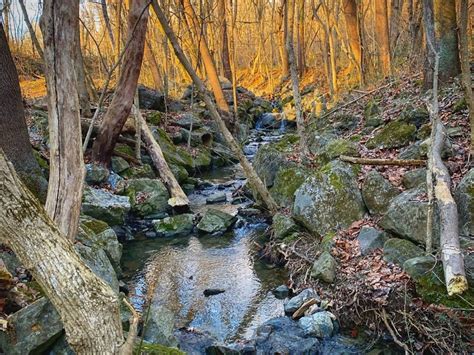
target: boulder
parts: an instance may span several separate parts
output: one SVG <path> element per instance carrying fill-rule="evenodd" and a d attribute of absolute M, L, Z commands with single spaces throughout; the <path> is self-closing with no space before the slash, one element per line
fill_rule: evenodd
<path fill-rule="evenodd" d="M 138 85 L 138 91 L 139 105 L 140 109 L 145 109 L 163 111 L 163 113 L 166 109 L 164 95 L 157 91 L 146 87 L 142 85 Z"/>
<path fill-rule="evenodd" d="M 429 113 L 427 109 L 423 107 L 415 108 L 410 105 L 407 107 L 402 111 L 400 119 L 407 123 L 412 124 L 416 126 L 416 128 L 419 128 L 424 124 L 428 123 L 430 119 L 429 118 Z"/>
<path fill-rule="evenodd" d="M 133 166 L 126 170 L 121 173 L 121 177 L 122 176 L 128 179 L 138 179 L 143 178 L 154 179 L 156 176 L 151 165 L 149 164 L 144 163 L 144 164 L 137 166 Z"/>
<path fill-rule="evenodd" d="M 338 158 L 342 155 L 351 156 L 359 156 L 359 145 L 356 143 L 347 139 L 335 138 L 327 141 L 327 144 L 323 145 L 319 150 L 317 159 L 324 164 Z"/>
<path fill-rule="evenodd" d="M 86 176 L 85 178 L 87 183 L 91 185 L 98 185 L 106 181 L 109 175 L 109 170 L 100 165 L 90 163 L 85 165 L 86 169 Z"/>
<path fill-rule="evenodd" d="M 213 140 L 213 136 L 211 132 L 204 128 L 194 129 L 194 127 L 192 131 L 182 128 L 181 133 L 182 141 L 186 143 L 190 142 L 190 145 L 194 147 L 202 146 L 206 146 L 208 147 L 212 145 Z"/>
<path fill-rule="evenodd" d="M 289 294 L 289 288 L 285 285 L 281 285 L 279 286 L 273 290 L 272 291 L 273 295 L 278 299 L 285 299 Z"/>
<path fill-rule="evenodd" d="M 222 144 L 214 142 L 211 151 L 212 165 L 215 167 L 220 167 L 224 166 L 229 165 L 232 163 L 238 162 L 238 160 L 232 152 L 228 147 Z"/>
<path fill-rule="evenodd" d="M 375 249 L 382 248 L 384 244 L 390 236 L 386 232 L 378 230 L 372 227 L 363 226 L 359 233 L 358 238 L 360 250 L 362 255 L 366 255 Z"/>
<path fill-rule="evenodd" d="M 193 168 L 197 171 L 203 171 L 208 170 L 211 166 L 212 161 L 211 152 L 208 148 L 200 147 L 196 152 L 194 157 L 193 158 Z"/>
<path fill-rule="evenodd" d="M 424 255 L 424 251 L 413 243 L 407 240 L 403 239 L 393 238 L 389 238 L 384 244 L 383 248 L 384 256 L 384 260 L 397 264 L 401 266 L 408 260 L 417 257 Z"/>
<path fill-rule="evenodd" d="M 173 164 L 168 164 L 171 171 L 175 177 L 178 182 L 180 184 L 184 182 L 188 179 L 189 175 L 188 171 L 182 166 Z"/>
<path fill-rule="evenodd" d="M 159 238 L 160 237 L 183 237 L 189 235 L 192 231 L 194 226 L 193 221 L 193 214 L 182 214 L 179 215 L 168 217 L 154 222 L 154 228 Z"/>
<path fill-rule="evenodd" d="M 63 327 L 60 317 L 56 310 L 49 300 L 43 297 L 8 317 L 8 331 L 0 331 L 0 347 L 3 353 L 12 355 L 16 354 L 20 355 L 34 353 L 41 353 L 61 335 Z"/>
<path fill-rule="evenodd" d="M 426 168 L 420 168 L 412 170 L 406 172 L 403 176 L 402 181 L 404 187 L 408 189 L 417 188 L 419 187 L 424 188 L 426 187 Z"/>
<path fill-rule="evenodd" d="M 391 122 L 386 125 L 379 131 L 366 143 L 366 147 L 370 149 L 379 148 L 383 149 L 403 147 L 415 139 L 416 133 L 416 126 L 412 124 L 407 123 L 401 120 L 397 120 Z"/>
<path fill-rule="evenodd" d="M 111 226 L 123 225 L 125 222 L 125 218 L 131 207 L 129 197 L 115 195 L 105 190 L 90 188 L 86 188 L 84 191 L 82 209 L 82 213 L 105 222 Z"/>
<path fill-rule="evenodd" d="M 213 204 L 227 201 L 227 197 L 225 192 L 221 191 L 219 192 L 217 192 L 206 198 L 206 203 L 209 204 Z"/>
<path fill-rule="evenodd" d="M 299 327 L 303 330 L 304 334 L 308 336 L 314 336 L 320 338 L 327 338 L 332 336 L 334 331 L 334 327 L 332 319 L 332 315 L 326 311 L 321 311 L 308 316 L 303 317 L 299 319 L 298 323 Z"/>
<path fill-rule="evenodd" d="M 334 282 L 336 275 L 336 271 L 337 263 L 333 256 L 327 251 L 324 251 L 313 264 L 311 272 L 311 277 L 318 279 L 325 282 L 330 283 Z"/>
<path fill-rule="evenodd" d="M 319 297 L 316 292 L 312 289 L 306 289 L 302 291 L 297 295 L 291 298 L 284 306 L 284 310 L 286 315 L 291 316 L 307 301 L 311 299 L 314 299 L 319 300 Z"/>
<path fill-rule="evenodd" d="M 289 216 L 285 215 L 281 213 L 276 213 L 273 217 L 272 221 L 274 221 L 272 225 L 274 233 L 275 238 L 281 240 L 285 238 L 291 234 L 297 232 L 299 229 L 293 219 Z"/>
<path fill-rule="evenodd" d="M 304 183 L 295 191 L 295 200 L 293 208 L 293 216 L 311 231 L 319 235 L 324 235 L 342 228 L 346 228 L 356 221 L 362 219 L 365 213 L 365 207 L 358 186 L 357 177 L 352 167 L 348 164 L 337 161 L 333 161 L 325 166 L 312 176 L 306 179 Z"/>
<path fill-rule="evenodd" d="M 191 113 L 186 113 L 184 114 L 179 116 L 174 122 L 174 124 L 180 127 L 184 128 L 188 130 L 192 127 L 194 131 L 194 129 L 198 129 L 202 127 L 203 123 L 201 119 L 195 115 Z"/>
<path fill-rule="evenodd" d="M 122 157 L 114 156 L 113 156 L 111 160 L 111 165 L 112 169 L 115 173 L 119 174 L 130 168 L 130 164 L 124 159 Z"/>
<path fill-rule="evenodd" d="M 362 186 L 362 195 L 365 203 L 371 215 L 378 215 L 386 212 L 392 199 L 399 194 L 399 190 L 380 174 L 376 170 L 372 170 L 367 174 Z"/>
<path fill-rule="evenodd" d="M 405 272 L 409 274 L 415 281 L 420 279 L 422 277 L 427 275 L 433 269 L 436 264 L 436 259 L 430 255 L 420 256 L 406 260 L 403 264 L 403 268 Z"/>
<path fill-rule="evenodd" d="M 293 205 L 295 196 L 294 195 L 296 191 L 303 183 L 310 173 L 307 169 L 299 166 L 294 166 L 286 168 L 279 169 L 279 170 L 274 179 L 274 183 L 270 190 L 270 193 L 274 199 L 276 203 L 283 207 L 290 207 Z"/>
<path fill-rule="evenodd" d="M 170 197 L 168 191 L 165 186 L 160 180 L 152 179 L 133 179 L 128 181 L 125 190 L 125 194 L 130 198 L 131 204 L 131 211 L 136 214 L 142 217 L 146 217 L 150 218 L 161 215 L 168 210 L 168 200 Z"/>
<path fill-rule="evenodd" d="M 383 124 L 383 120 L 380 116 L 380 109 L 378 104 L 373 100 L 369 101 L 364 110 L 365 124 L 366 127 L 377 127 Z"/>
<path fill-rule="evenodd" d="M 175 314 L 167 308 L 153 301 L 150 307 L 149 316 L 143 336 L 146 341 L 170 347 L 175 347 L 178 345 L 178 341 L 174 334 Z"/>
<path fill-rule="evenodd" d="M 426 224 L 428 207 L 428 203 L 420 199 L 423 194 L 423 190 L 419 189 L 414 189 L 403 192 L 392 200 L 386 213 L 380 221 L 379 224 L 383 229 L 401 237 L 419 243 L 425 243 L 426 233 Z"/>
<path fill-rule="evenodd" d="M 174 145 L 172 141 L 164 130 L 160 128 L 154 127 L 152 131 L 154 137 L 157 141 L 161 148 L 166 161 L 170 164 L 174 164 L 183 167 L 189 172 L 193 171 L 194 167 L 193 160 L 192 156 L 185 150 L 181 148 Z"/>
<path fill-rule="evenodd" d="M 222 211 L 211 208 L 209 208 L 206 212 L 201 220 L 198 224 L 197 227 L 200 232 L 208 233 L 211 234 L 215 233 L 224 232 L 235 222 L 235 217 L 229 214 Z"/>
<path fill-rule="evenodd" d="M 465 175 L 457 187 L 454 194 L 454 198 L 457 204 L 458 209 L 459 213 L 459 224 L 460 234 L 464 236 L 474 236 L 474 167 Z"/>

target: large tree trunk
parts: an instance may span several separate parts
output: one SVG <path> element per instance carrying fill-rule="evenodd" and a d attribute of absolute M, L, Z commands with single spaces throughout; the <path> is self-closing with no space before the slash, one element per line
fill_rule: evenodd
<path fill-rule="evenodd" d="M 221 59 L 223 68 L 224 76 L 230 81 L 232 81 L 232 73 L 230 57 L 229 48 L 229 42 L 227 26 L 226 11 L 226 0 L 218 0 L 217 7 L 218 5 L 218 17 L 220 21 L 221 36 L 220 40 L 221 46 Z"/>
<path fill-rule="evenodd" d="M 76 76 L 75 75 L 75 60 L 78 21 L 79 11 L 79 0 L 71 0 L 57 1 L 51 0 L 45 0 L 43 6 L 43 14 L 41 20 L 44 44 L 44 55 L 48 100 L 50 151 L 50 173 L 46 209 L 51 219 L 55 221 L 62 233 L 66 234 L 70 240 L 74 240 L 77 232 L 82 196 L 83 181 L 85 172 L 81 144 L 81 130 Z"/>
<path fill-rule="evenodd" d="M 445 83 L 456 76 L 461 73 L 459 56 L 457 32 L 456 11 L 456 0 L 433 0 L 434 26 L 437 50 L 439 51 L 440 60 L 439 67 L 439 78 L 441 83 Z"/>
<path fill-rule="evenodd" d="M 423 70 L 423 88 L 426 90 L 431 89 L 433 86 L 434 58 L 434 53 L 429 46 L 435 46 L 434 20 L 433 7 L 433 0 L 423 0 L 423 18 L 425 41 L 425 58 Z"/>
<path fill-rule="evenodd" d="M 362 86 L 363 84 L 362 57 L 362 49 L 360 33 L 359 28 L 359 22 L 358 9 L 357 5 L 356 0 L 343 0 L 343 10 L 349 42 L 350 48 L 356 64 L 356 68 L 359 81 Z"/>
<path fill-rule="evenodd" d="M 102 121 L 99 133 L 93 145 L 93 160 L 97 163 L 107 166 L 109 166 L 112 153 L 122 128 L 130 114 L 136 90 L 144 53 L 144 48 L 148 19 L 148 8 L 149 2 L 146 0 L 131 1 L 131 6 L 129 10 L 128 25 L 128 37 L 133 36 L 133 40 L 127 39 L 128 46 L 125 51 L 119 79 L 112 101 Z"/>
<path fill-rule="evenodd" d="M 123 341 L 118 298 L 111 288 L 95 275 L 82 261 L 74 249 L 73 243 L 63 235 L 39 203 L 20 181 L 13 168 L 7 161 L 0 148 L 0 242 L 9 246 L 21 262 L 31 273 L 48 297 L 60 315 L 66 332 L 68 343 L 77 354 L 110 354 L 117 353 Z"/>
<path fill-rule="evenodd" d="M 400 33 L 400 23 L 401 15 L 403 7 L 403 2 L 400 0 L 391 0 L 390 23 L 390 47 L 392 52 L 392 56 L 395 56 L 395 50 L 398 40 Z"/>
<path fill-rule="evenodd" d="M 145 43 L 146 44 L 145 51 L 145 57 L 148 62 L 153 80 L 154 84 L 154 88 L 157 90 L 163 90 L 163 86 L 164 87 L 160 72 L 160 68 L 155 56 L 154 52 L 148 40 L 146 40 Z"/>
<path fill-rule="evenodd" d="M 463 85 L 467 102 L 469 109 L 471 136 L 471 142 L 470 151 L 471 159 L 474 155 L 474 97 L 472 87 L 472 83 L 469 56 L 469 34 L 468 25 L 469 7 L 468 0 L 460 0 L 460 18 L 459 29 L 461 60 Z"/>
<path fill-rule="evenodd" d="M 208 109 L 212 118 L 216 121 L 228 145 L 239 160 L 252 190 L 255 194 L 260 196 L 263 202 L 270 211 L 275 212 L 279 209 L 275 202 L 249 162 L 243 153 L 239 145 L 234 138 L 222 119 L 213 102 L 207 93 L 203 82 L 197 75 L 190 62 L 184 54 L 174 33 L 169 24 L 167 19 L 156 0 L 152 0 L 152 6 L 164 31 L 168 37 L 177 57 L 188 73 L 191 77 Z"/>
<path fill-rule="evenodd" d="M 201 57 L 208 79 L 216 100 L 217 106 L 223 111 L 228 113 L 230 110 L 229 106 L 226 100 L 220 83 L 217 70 L 209 49 L 205 35 L 201 29 L 200 23 L 190 0 L 182 0 L 187 23 L 190 30 L 194 35 L 195 40 L 199 42 L 199 50 Z"/>
<path fill-rule="evenodd" d="M 44 55 L 43 51 L 35 32 L 33 27 L 30 21 L 26 7 L 24 3 L 24 0 L 19 0 L 19 4 L 21 8 L 25 23 L 27 26 L 34 47 L 42 59 Z"/>
<path fill-rule="evenodd" d="M 91 117 L 92 115 L 90 101 L 86 82 L 86 78 L 84 62 L 82 52 L 80 37 L 80 31 L 79 26 L 77 26 L 76 33 L 76 37 L 75 58 L 75 65 L 77 85 L 77 89 L 79 97 L 79 103 L 81 111 L 82 116 L 87 117 Z"/>
<path fill-rule="evenodd" d="M 0 24 L 0 131 L 0 148 L 2 148 L 8 158 L 13 164 L 23 182 L 42 202 L 46 202 L 47 182 L 43 176 L 39 165 L 33 154 L 32 148 L 29 139 L 27 126 L 25 120 L 25 115 L 19 83 L 17 71 L 11 55 L 3 27 Z"/>
<path fill-rule="evenodd" d="M 387 0 L 374 0 L 375 4 L 375 31 L 376 39 L 378 47 L 378 51 L 379 63 L 381 71 L 384 77 L 391 75 L 391 65 L 389 27 L 388 18 L 388 13 Z"/>
<path fill-rule="evenodd" d="M 286 41 L 288 29 L 288 19 L 287 0 L 283 0 L 280 9 L 279 7 L 280 34 L 278 37 L 281 57 L 282 70 L 281 79 L 285 80 L 289 77 L 290 73 L 289 64 L 288 53 L 286 49 Z"/>

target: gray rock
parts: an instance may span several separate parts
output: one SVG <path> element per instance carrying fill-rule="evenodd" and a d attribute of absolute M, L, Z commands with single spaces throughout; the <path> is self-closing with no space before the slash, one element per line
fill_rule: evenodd
<path fill-rule="evenodd" d="M 386 241 L 383 248 L 384 256 L 384 260 L 390 262 L 395 263 L 401 266 L 408 260 L 417 257 L 421 256 L 424 254 L 423 250 L 408 240 L 395 238 L 391 238 Z"/>
<path fill-rule="evenodd" d="M 0 260 L 2 260 L 6 268 L 12 275 L 16 275 L 16 269 L 22 265 L 14 253 L 4 250 L 0 252 Z"/>
<path fill-rule="evenodd" d="M 142 109 L 156 110 L 164 112 L 166 108 L 165 105 L 164 95 L 157 91 L 146 87 L 142 85 L 138 85 L 138 89 L 139 107 Z"/>
<path fill-rule="evenodd" d="M 304 334 L 308 336 L 314 336 L 320 338 L 327 338 L 332 336 L 334 329 L 332 318 L 330 313 L 326 311 L 322 311 L 313 314 L 309 316 L 302 317 L 298 322 L 299 327 L 303 329 Z"/>
<path fill-rule="evenodd" d="M 474 167 L 465 175 L 459 184 L 455 191 L 454 196 L 456 202 L 458 207 L 459 215 L 459 224 L 460 234 L 464 236 L 474 236 Z"/>
<path fill-rule="evenodd" d="M 315 298 L 313 299 L 319 300 L 319 297 L 316 292 L 312 289 L 306 289 L 302 291 L 297 295 L 291 298 L 284 306 L 284 310 L 286 315 L 290 316 L 302 306 L 304 302 L 305 302 L 310 299 Z"/>
<path fill-rule="evenodd" d="M 419 196 L 423 194 L 423 191 L 419 189 L 414 189 L 403 192 L 392 200 L 386 214 L 384 215 L 379 224 L 382 228 L 399 236 L 413 241 L 419 243 L 425 243 L 426 233 L 426 224 L 428 204 L 424 201 L 420 201 Z"/>
<path fill-rule="evenodd" d="M 86 164 L 86 176 L 85 178 L 87 183 L 91 185 L 98 185 L 106 181 L 109 175 L 109 170 L 100 165 L 96 164 L 88 163 L 90 164 Z"/>
<path fill-rule="evenodd" d="M 192 113 L 187 113 L 180 116 L 179 117 L 174 123 L 179 126 L 188 130 L 192 127 L 193 129 L 197 129 L 202 127 L 203 125 L 202 121 Z"/>
<path fill-rule="evenodd" d="M 278 204 L 283 207 L 291 207 L 293 204 L 296 190 L 301 186 L 306 179 L 311 173 L 306 168 L 299 166 L 292 166 L 287 168 L 283 168 L 279 170 L 274 179 L 274 183 L 270 190 L 270 192 L 275 201 Z"/>
<path fill-rule="evenodd" d="M 273 221 L 272 227 L 274 232 L 275 238 L 279 239 L 283 239 L 293 233 L 298 231 L 299 229 L 298 227 L 292 218 L 281 213 L 278 213 L 273 216 L 272 222 Z"/>
<path fill-rule="evenodd" d="M 434 257 L 429 255 L 425 256 L 421 256 L 413 258 L 407 260 L 403 263 L 403 267 L 404 271 L 408 273 L 414 280 L 418 280 L 419 278 L 424 276 L 428 273 L 435 267 L 436 261 Z"/>
<path fill-rule="evenodd" d="M 108 177 L 106 182 L 110 187 L 112 189 L 118 194 L 122 193 L 125 186 L 125 180 L 119 175 L 112 171 L 111 172 Z"/>
<path fill-rule="evenodd" d="M 59 315 L 49 300 L 45 298 L 40 299 L 15 313 L 9 316 L 8 321 L 9 332 L 0 331 L 0 347 L 5 354 L 20 355 L 34 353 L 40 353 L 45 350 L 48 345 L 53 343 L 55 339 L 61 334 L 63 327 Z"/>
<path fill-rule="evenodd" d="M 221 211 L 211 208 L 206 211 L 206 212 L 201 220 L 197 226 L 198 230 L 202 232 L 211 234 L 220 232 L 224 232 L 235 222 L 235 217 L 231 215 Z"/>
<path fill-rule="evenodd" d="M 285 285 L 280 285 L 272 291 L 273 295 L 278 299 L 284 299 L 287 297 L 288 297 L 289 292 L 289 288 Z"/>
<path fill-rule="evenodd" d="M 183 237 L 188 235 L 192 232 L 193 228 L 193 214 L 182 214 L 174 216 L 165 218 L 154 222 L 154 228 L 156 232 L 159 237 Z"/>
<path fill-rule="evenodd" d="M 370 213 L 373 215 L 383 214 L 387 211 L 390 201 L 399 194 L 399 190 L 394 186 L 379 173 L 373 169 L 367 175 L 362 185 L 362 195 L 365 203 Z"/>
<path fill-rule="evenodd" d="M 64 334 L 60 336 L 48 350 L 47 354 L 50 355 L 75 355 L 75 353 L 67 342 L 65 334 Z"/>
<path fill-rule="evenodd" d="M 346 228 L 356 221 L 362 219 L 365 213 L 365 207 L 358 186 L 357 178 L 351 166 L 345 163 L 334 161 L 321 168 L 315 175 L 308 178 L 295 192 L 295 200 L 293 208 L 293 214 L 296 219 L 304 224 L 310 231 L 320 235 L 324 235 L 342 228 Z"/>
<path fill-rule="evenodd" d="M 105 222 L 110 226 L 123 225 L 125 222 L 125 218 L 131 207 L 129 197 L 115 195 L 105 190 L 90 188 L 86 188 L 84 191 L 82 209 L 82 213 Z"/>
<path fill-rule="evenodd" d="M 402 179 L 403 186 L 408 189 L 410 189 L 420 187 L 424 188 L 426 185 L 426 168 L 420 168 L 418 169 L 410 170 L 405 173 Z"/>
<path fill-rule="evenodd" d="M 122 157 L 114 156 L 113 156 L 111 160 L 111 165 L 112 169 L 115 173 L 119 174 L 130 168 L 130 164 L 124 159 Z"/>
<path fill-rule="evenodd" d="M 165 186 L 160 180 L 152 179 L 133 179 L 128 181 L 125 189 L 125 193 L 130 199 L 132 212 L 142 217 L 152 217 L 167 211 L 168 205 L 169 193 Z"/>
<path fill-rule="evenodd" d="M 366 147 L 370 149 L 379 148 L 383 149 L 392 148 L 402 147 L 408 144 L 415 139 L 416 131 L 416 126 L 402 121 L 403 120 L 397 120 L 391 122 L 387 124 L 375 134 L 376 135 L 366 143 Z"/>
<path fill-rule="evenodd" d="M 336 269 L 337 265 L 336 261 L 328 251 L 324 251 L 313 264 L 311 272 L 311 276 L 315 278 L 328 283 L 332 283 L 334 281 L 336 274 Z"/>
<path fill-rule="evenodd" d="M 227 201 L 227 197 L 225 192 L 218 192 L 206 198 L 206 202 L 207 204 L 211 204 L 223 202 Z"/>
<path fill-rule="evenodd" d="M 212 145 L 213 140 L 213 136 L 211 132 L 206 129 L 202 128 L 196 129 L 194 127 L 192 131 L 183 128 L 181 131 L 182 141 L 187 144 L 190 138 L 191 146 L 196 147 L 203 145 L 209 147 Z"/>
<path fill-rule="evenodd" d="M 367 255 L 372 251 L 378 248 L 382 248 L 389 236 L 386 232 L 375 229 L 375 228 L 364 226 L 360 231 L 358 237 L 359 244 L 362 255 Z"/>
<path fill-rule="evenodd" d="M 149 342 L 159 344 L 170 347 L 175 347 L 178 345 L 178 341 L 174 334 L 175 315 L 172 311 L 165 307 L 153 302 L 150 307 L 151 307 L 149 314 L 148 322 L 144 334 L 144 339 Z"/>

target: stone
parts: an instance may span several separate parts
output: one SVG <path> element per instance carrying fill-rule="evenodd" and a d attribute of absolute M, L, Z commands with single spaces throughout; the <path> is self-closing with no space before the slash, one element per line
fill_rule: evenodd
<path fill-rule="evenodd" d="M 295 312 L 307 301 L 314 298 L 315 299 L 319 300 L 319 297 L 316 292 L 312 289 L 306 289 L 302 291 L 297 295 L 291 298 L 284 306 L 284 310 L 286 315 L 291 316 Z"/>
<path fill-rule="evenodd" d="M 399 194 L 399 190 L 380 174 L 376 170 L 372 170 L 367 174 L 362 186 L 362 195 L 365 203 L 371 215 L 377 215 L 385 213 L 387 211 L 390 201 Z"/>
<path fill-rule="evenodd" d="M 426 168 L 419 168 L 417 169 L 411 170 L 406 172 L 403 176 L 402 181 L 404 187 L 408 189 L 419 188 L 417 187 L 426 188 Z"/>
<path fill-rule="evenodd" d="M 86 176 L 85 178 L 87 183 L 91 185 L 98 185 L 106 181 L 109 175 L 109 170 L 100 165 L 90 163 L 85 165 L 86 169 Z"/>
<path fill-rule="evenodd" d="M 419 189 L 412 189 L 403 192 L 392 200 L 386 213 L 379 222 L 379 225 L 385 230 L 403 238 L 419 243 L 424 244 L 426 236 L 426 225 L 428 206 L 428 202 L 420 200 L 420 196 L 423 195 L 423 190 Z"/>
<path fill-rule="evenodd" d="M 170 169 L 178 182 L 180 184 L 184 182 L 188 179 L 189 175 L 188 171 L 182 166 L 173 164 L 168 164 Z"/>
<path fill-rule="evenodd" d="M 193 158 L 193 166 L 194 170 L 198 171 L 202 171 L 209 170 L 210 167 L 212 162 L 211 151 L 208 149 L 201 147 L 201 148 L 197 150 L 196 154 Z"/>
<path fill-rule="evenodd" d="M 123 193 L 123 190 L 125 186 L 125 180 L 119 175 L 112 171 L 111 172 L 106 182 L 114 192 L 118 194 Z"/>
<path fill-rule="evenodd" d="M 419 141 L 414 143 L 407 146 L 400 150 L 398 157 L 400 159 L 407 160 L 418 159 L 422 159 L 426 158 L 426 154 L 421 147 L 421 141 Z"/>
<path fill-rule="evenodd" d="M 76 354 L 72 349 L 68 343 L 66 339 L 66 335 L 64 334 L 58 338 L 50 348 L 48 348 L 47 354 L 50 355 L 74 355 Z"/>
<path fill-rule="evenodd" d="M 403 147 L 415 139 L 416 131 L 416 126 L 412 124 L 406 123 L 400 120 L 396 120 L 391 122 L 386 125 L 379 131 L 366 143 L 366 147 L 370 149 L 378 148 L 383 149 Z"/>
<path fill-rule="evenodd" d="M 83 196 L 82 213 L 105 222 L 110 226 L 124 225 L 126 216 L 130 210 L 131 206 L 129 197 L 115 195 L 105 190 L 90 188 L 85 188 Z"/>
<path fill-rule="evenodd" d="M 154 222 L 154 228 L 156 232 L 158 237 L 183 237 L 189 235 L 192 231 L 194 226 L 193 221 L 194 216 L 191 214 L 182 214 L 174 216 L 168 217 Z"/>
<path fill-rule="evenodd" d="M 194 129 L 192 130 L 200 128 L 204 125 L 203 124 L 202 120 L 200 119 L 195 115 L 191 113 L 186 113 L 184 114 L 179 116 L 174 122 L 177 126 L 184 128 L 188 130 L 192 127 Z"/>
<path fill-rule="evenodd" d="M 212 133 L 208 130 L 203 128 L 195 129 L 191 131 L 183 128 L 181 132 L 182 141 L 186 143 L 190 142 L 190 145 L 193 147 L 203 146 L 210 147 L 213 141 L 213 137 Z"/>
<path fill-rule="evenodd" d="M 119 174 L 130 168 L 130 164 L 124 159 L 122 157 L 114 156 L 111 159 L 111 165 L 112 169 L 115 173 Z"/>
<path fill-rule="evenodd" d="M 165 103 L 164 95 L 157 91 L 144 86 L 140 84 L 137 89 L 138 91 L 139 105 L 140 109 L 158 110 L 163 112 L 166 110 Z"/>
<path fill-rule="evenodd" d="M 393 238 L 389 238 L 384 244 L 383 248 L 384 256 L 384 260 L 397 264 L 401 266 L 408 260 L 417 257 L 424 255 L 424 251 L 413 243 L 407 240 L 403 239 Z"/>
<path fill-rule="evenodd" d="M 143 178 L 154 179 L 156 176 L 151 165 L 146 163 L 143 164 L 138 166 L 136 166 L 130 167 L 130 168 L 122 172 L 122 176 L 128 179 L 138 179 Z"/>
<path fill-rule="evenodd" d="M 146 341 L 169 347 L 175 347 L 178 345 L 178 341 L 174 334 L 175 315 L 172 311 L 156 302 L 151 303 L 148 319 L 143 336 Z"/>
<path fill-rule="evenodd" d="M 273 295 L 278 299 L 285 299 L 289 294 L 289 288 L 285 285 L 280 285 L 272 291 Z"/>
<path fill-rule="evenodd" d="M 380 114 L 380 110 L 379 106 L 375 100 L 370 100 L 367 104 L 364 109 L 364 116 L 366 120 L 371 117 L 376 116 L 379 114 Z"/>
<path fill-rule="evenodd" d="M 206 198 L 206 203 L 208 204 L 212 204 L 216 203 L 225 202 L 227 201 L 227 197 L 225 192 L 217 192 Z"/>
<path fill-rule="evenodd" d="M 34 353 L 41 353 L 47 349 L 62 333 L 63 327 L 59 314 L 48 299 L 43 297 L 8 317 L 8 327 L 9 331 L 0 331 L 0 347 L 5 354 L 20 355 Z"/>
<path fill-rule="evenodd" d="M 454 198 L 457 204 L 459 215 L 459 231 L 461 235 L 466 236 L 474 236 L 474 168 L 467 172 L 457 187 L 454 194 Z"/>
<path fill-rule="evenodd" d="M 305 181 L 295 192 L 295 200 L 293 208 L 293 216 L 307 228 L 312 232 L 322 236 L 340 229 L 349 227 L 353 222 L 362 219 L 365 213 L 365 206 L 358 185 L 357 177 L 351 165 L 337 161 L 333 161 L 325 166 L 308 178 Z"/>
<path fill-rule="evenodd" d="M 168 200 L 170 197 L 168 191 L 165 186 L 160 180 L 154 179 L 133 179 L 128 181 L 125 190 L 125 194 L 130 198 L 131 206 L 131 211 L 137 215 L 143 217 L 151 217 L 159 215 L 168 210 Z"/>
<path fill-rule="evenodd" d="M 416 126 L 416 128 L 420 128 L 423 124 L 429 123 L 429 113 L 427 109 L 423 107 L 415 108 L 413 106 L 409 105 L 403 111 L 400 118 L 405 122 L 412 124 Z"/>
<path fill-rule="evenodd" d="M 211 208 L 209 208 L 206 212 L 201 220 L 198 224 L 197 227 L 200 232 L 208 233 L 211 234 L 220 232 L 224 232 L 235 222 L 235 217 L 222 211 Z"/>
<path fill-rule="evenodd" d="M 298 323 L 287 317 L 277 317 L 266 322 L 257 328 L 255 338 L 255 345 L 259 354 L 318 354 L 319 342 L 317 338 L 313 337 L 307 337 L 302 329 L 298 325 Z"/>
<path fill-rule="evenodd" d="M 272 225 L 275 238 L 281 240 L 285 238 L 291 234 L 299 231 L 299 228 L 291 217 L 280 213 L 276 213 L 273 217 L 272 221 L 274 221 Z"/>
<path fill-rule="evenodd" d="M 387 233 L 383 231 L 378 230 L 372 227 L 363 226 L 359 233 L 358 238 L 360 250 L 362 255 L 366 255 L 375 249 L 382 248 L 384 244 L 389 237 Z"/>
<path fill-rule="evenodd" d="M 212 147 L 211 150 L 212 166 L 215 167 L 220 167 L 232 164 L 238 162 L 238 160 L 232 152 L 228 147 L 222 144 L 214 142 Z"/>
<path fill-rule="evenodd" d="M 1 260 L 8 271 L 10 273 L 13 275 L 17 274 L 16 273 L 16 269 L 21 266 L 21 263 L 13 252 L 4 250 L 3 250 L 1 251 L 0 252 L 0 260 Z"/>
<path fill-rule="evenodd" d="M 436 263 L 436 259 L 432 256 L 429 255 L 425 256 L 420 256 L 406 260 L 403 264 L 404 271 L 408 273 L 415 281 L 428 274 L 434 267 Z"/>
<path fill-rule="evenodd" d="M 293 205 L 295 196 L 294 195 L 297 189 L 302 185 L 305 180 L 310 174 L 308 170 L 302 167 L 298 166 L 291 166 L 293 167 L 279 169 L 279 170 L 274 179 L 274 183 L 270 190 L 270 193 L 274 199 L 276 203 L 283 207 L 290 207 Z"/>
<path fill-rule="evenodd" d="M 299 327 L 303 329 L 304 334 L 308 336 L 314 336 L 320 338 L 327 338 L 333 336 L 334 327 L 331 315 L 328 311 L 321 311 L 308 316 L 303 317 L 299 319 L 298 323 Z"/>
<path fill-rule="evenodd" d="M 318 160 L 325 164 L 343 155 L 350 156 L 360 156 L 359 151 L 359 145 L 356 143 L 349 140 L 340 138 L 336 138 L 328 141 L 319 151 L 318 156 Z"/>
<path fill-rule="evenodd" d="M 192 156 L 185 150 L 181 148 L 174 145 L 172 141 L 164 130 L 160 128 L 154 127 L 152 131 L 154 137 L 157 141 L 161 148 L 164 156 L 168 164 L 173 164 L 184 167 L 188 172 L 193 171 L 194 167 L 193 160 Z"/>
<path fill-rule="evenodd" d="M 336 275 L 336 271 L 337 263 L 336 261 L 328 251 L 324 251 L 313 264 L 311 272 L 311 277 L 315 278 L 328 283 L 333 283 L 335 279 Z"/>

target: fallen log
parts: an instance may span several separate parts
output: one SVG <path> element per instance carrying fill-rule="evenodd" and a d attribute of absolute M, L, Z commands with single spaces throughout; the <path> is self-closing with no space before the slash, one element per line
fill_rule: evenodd
<path fill-rule="evenodd" d="M 163 155 L 161 148 L 153 136 L 153 135 L 145 120 L 137 108 L 136 111 L 141 128 L 142 136 L 146 144 L 146 148 L 148 151 L 161 178 L 168 189 L 171 197 L 168 201 L 168 204 L 173 207 L 185 207 L 189 206 L 189 201 L 168 165 Z"/>
<path fill-rule="evenodd" d="M 338 158 L 343 161 L 355 164 L 368 165 L 379 165 L 402 166 L 425 166 L 427 162 L 424 160 L 414 160 L 392 159 L 370 158 L 355 157 L 342 155 Z"/>

